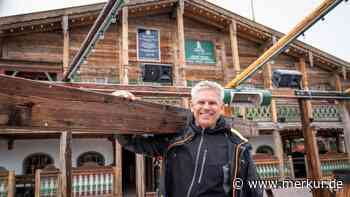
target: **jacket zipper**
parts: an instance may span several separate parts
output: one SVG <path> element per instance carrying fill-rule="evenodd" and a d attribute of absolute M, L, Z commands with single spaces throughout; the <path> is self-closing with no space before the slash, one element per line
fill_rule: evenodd
<path fill-rule="evenodd" d="M 195 168 L 191 183 L 187 192 L 187 193 L 186 197 L 190 197 L 191 192 L 194 185 L 195 179 L 197 173 L 199 160 L 200 152 L 203 141 L 204 135 L 204 129 L 202 129 L 201 134 L 201 138 L 198 146 L 196 158 L 195 164 Z"/>
<path fill-rule="evenodd" d="M 240 147 L 246 142 L 241 142 L 243 143 L 238 144 L 235 150 L 235 167 L 234 176 L 232 178 L 232 197 L 236 197 L 236 192 L 237 192 L 234 187 L 234 180 L 235 182 L 238 175 L 238 170 L 240 166 L 239 167 L 240 159 L 240 152 L 241 154 Z"/>
<path fill-rule="evenodd" d="M 201 180 L 203 175 L 206 159 L 207 153 L 207 149 L 205 149 L 203 158 L 201 168 L 200 175 L 198 180 L 198 184 L 202 183 L 201 182 Z"/>

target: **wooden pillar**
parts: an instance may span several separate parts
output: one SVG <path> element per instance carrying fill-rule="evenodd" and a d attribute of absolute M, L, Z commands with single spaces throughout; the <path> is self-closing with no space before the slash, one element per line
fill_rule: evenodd
<path fill-rule="evenodd" d="M 69 50 L 70 46 L 70 42 L 69 25 L 69 19 L 67 15 L 66 15 L 62 17 L 62 23 L 63 41 L 63 76 L 59 77 L 61 78 L 68 72 L 69 66 L 69 55 L 70 51 Z"/>
<path fill-rule="evenodd" d="M 305 59 L 304 58 L 300 58 L 299 61 L 299 67 L 300 71 L 302 74 L 302 79 L 303 89 L 305 90 L 309 90 L 309 85 L 307 72 Z M 309 113 L 311 119 L 313 117 L 311 101 L 307 100 L 306 102 L 305 100 L 307 107 L 308 105 L 308 110 L 310 110 Z"/>
<path fill-rule="evenodd" d="M 273 139 L 275 146 L 275 154 L 279 162 L 279 175 L 281 178 L 285 178 L 284 171 L 284 155 L 282 139 L 279 130 L 274 130 L 273 133 Z M 267 63 L 265 67 L 264 68 L 264 84 L 265 88 L 269 89 L 273 89 L 272 80 L 272 67 L 271 63 Z M 272 117 L 272 121 L 275 125 L 276 124 L 278 123 L 277 116 L 277 109 L 276 100 L 272 99 L 270 104 Z"/>
<path fill-rule="evenodd" d="M 144 197 L 145 195 L 145 165 L 144 156 L 141 154 L 136 154 L 136 197 Z"/>
<path fill-rule="evenodd" d="M 185 59 L 185 44 L 184 23 L 184 19 L 183 15 L 184 11 L 184 0 L 179 0 L 176 12 L 177 30 L 177 44 L 178 54 L 177 52 L 178 58 L 178 63 L 174 68 L 174 72 L 175 86 L 187 86 L 186 78 L 185 73 L 186 60 Z"/>
<path fill-rule="evenodd" d="M 312 112 L 312 108 L 310 100 L 299 99 L 299 105 L 301 116 L 302 129 L 304 140 L 307 156 L 306 154 L 307 164 L 308 178 L 315 179 L 322 179 L 322 175 L 320 167 L 320 162 L 319 153 L 316 136 L 316 132 L 315 128 L 311 126 Z M 306 64 L 304 58 L 299 58 L 299 68 L 302 74 L 302 81 L 304 89 L 308 91 L 308 78 L 306 70 Z M 313 197 L 321 197 L 325 195 L 323 189 L 315 189 L 311 191 L 313 192 Z"/>
<path fill-rule="evenodd" d="M 304 138 L 305 146 L 307 155 L 306 156 L 308 163 L 307 161 L 307 166 L 309 174 L 308 173 L 308 178 L 313 179 L 319 180 L 322 178 L 322 174 L 320 168 L 320 163 L 319 152 L 317 144 L 316 136 L 316 132 L 315 128 L 311 126 L 310 113 L 310 105 L 307 104 L 307 100 L 301 99 L 299 99 L 299 104 L 301 116 L 302 130 Z M 323 197 L 325 192 L 321 189 L 314 189 L 313 191 L 312 189 L 313 197 Z"/>
<path fill-rule="evenodd" d="M 122 44 L 121 55 L 121 63 L 119 73 L 119 79 L 121 84 L 127 85 L 129 80 L 128 79 L 128 70 L 129 60 L 129 56 L 128 51 L 129 53 L 128 43 L 129 45 L 128 38 L 129 29 L 128 26 L 128 6 L 124 6 L 122 9 L 122 30 L 121 34 L 122 39 L 121 44 Z M 126 0 L 125 3 L 126 5 L 128 2 L 128 0 Z"/>
<path fill-rule="evenodd" d="M 339 113 L 340 112 L 341 117 L 344 127 L 344 138 L 346 150 L 350 162 L 350 117 L 348 109 L 347 111 L 346 102 L 348 101 L 339 101 L 338 108 L 340 109 Z M 337 74 L 335 74 L 336 86 L 336 91 L 342 91 L 343 88 L 342 87 L 341 77 Z"/>
<path fill-rule="evenodd" d="M 115 183 L 114 188 L 114 193 L 115 197 L 121 197 L 123 196 L 122 189 L 122 147 L 119 143 L 118 140 L 115 140 L 115 159 L 114 182 Z"/>
<path fill-rule="evenodd" d="M 41 185 L 41 171 L 42 171 L 41 169 L 37 169 L 35 172 L 35 197 L 40 197 Z M 60 196 L 59 194 L 58 196 Z"/>
<path fill-rule="evenodd" d="M 237 32 L 237 25 L 235 20 L 232 20 L 230 24 L 229 30 L 230 34 L 230 39 L 232 54 L 232 63 L 234 67 L 236 76 L 238 73 L 239 75 L 240 70 L 241 70 L 240 66 L 239 55 L 238 47 Z"/>
<path fill-rule="evenodd" d="M 69 132 L 62 132 L 60 139 L 60 162 L 61 182 L 61 187 L 60 189 L 61 195 L 59 196 L 64 197 L 71 197 L 72 195 L 72 162 L 71 155 L 72 151 L 71 150 L 72 132 L 68 131 Z"/>
<path fill-rule="evenodd" d="M 8 178 L 8 187 L 7 185 L 8 191 L 8 195 L 6 196 L 11 197 L 15 197 L 15 191 L 16 187 L 15 180 L 16 182 L 15 177 L 15 171 L 9 171 Z"/>

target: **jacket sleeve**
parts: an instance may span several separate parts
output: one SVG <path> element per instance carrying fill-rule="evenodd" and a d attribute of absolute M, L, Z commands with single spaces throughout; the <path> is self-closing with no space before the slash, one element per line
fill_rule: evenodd
<path fill-rule="evenodd" d="M 150 156 L 162 156 L 165 152 L 168 146 L 169 142 L 169 136 L 156 135 L 152 136 L 132 135 L 116 135 L 116 137 L 119 143 L 126 149 L 132 152 L 134 152 L 140 154 L 144 154 Z"/>
<path fill-rule="evenodd" d="M 245 168 L 243 168 L 244 172 L 242 175 L 246 175 L 242 177 L 244 185 L 242 189 L 242 195 L 239 196 L 246 197 L 263 197 L 263 190 L 260 188 L 256 187 L 256 188 L 250 186 L 252 185 L 247 182 L 252 181 L 256 181 L 258 180 L 257 169 L 255 163 L 255 162 L 252 158 L 250 151 L 251 148 L 246 148 L 244 152 L 242 153 L 246 163 Z"/>

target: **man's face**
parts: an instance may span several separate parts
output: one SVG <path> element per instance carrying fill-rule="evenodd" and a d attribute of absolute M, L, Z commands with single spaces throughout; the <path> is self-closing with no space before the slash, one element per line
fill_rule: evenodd
<path fill-rule="evenodd" d="M 211 128 L 215 127 L 216 123 L 223 111 L 223 106 L 224 108 L 222 101 L 220 101 L 220 97 L 215 91 L 211 90 L 203 90 L 198 93 L 197 97 L 193 102 L 191 105 L 191 110 L 194 115 L 196 125 L 202 128 Z"/>

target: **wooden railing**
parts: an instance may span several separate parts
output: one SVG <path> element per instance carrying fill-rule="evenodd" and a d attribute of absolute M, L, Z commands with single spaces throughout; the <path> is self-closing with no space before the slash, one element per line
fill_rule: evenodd
<path fill-rule="evenodd" d="M 269 157 L 271 158 L 263 158 L 255 159 L 256 164 L 257 168 L 257 172 L 260 179 L 280 179 L 282 178 L 282 174 L 280 171 L 280 163 L 278 159 L 273 157 Z M 291 157 L 289 157 L 284 159 L 283 170 L 283 177 L 286 178 L 294 178 L 293 162 Z"/>
<path fill-rule="evenodd" d="M 113 186 L 114 184 L 114 169 L 111 167 L 106 167 L 102 168 L 102 167 L 98 169 L 99 170 L 93 169 L 80 170 L 78 169 L 73 171 L 73 196 L 95 196 L 112 197 L 114 192 L 113 191 L 115 187 Z"/>
<path fill-rule="evenodd" d="M 336 105 L 332 104 L 317 104 L 312 105 L 313 115 L 315 122 L 322 122 L 326 121 L 331 122 L 337 122 L 341 121 L 340 114 L 338 109 Z M 279 104 L 277 107 L 277 113 L 278 121 L 285 122 L 301 122 L 300 110 L 298 104 L 290 104 L 286 105 Z M 259 106 L 257 107 L 246 107 L 244 117 L 249 120 L 263 122 L 268 122 L 272 121 L 272 114 L 270 106 Z M 241 115 L 239 107 L 233 107 L 234 114 L 232 115 L 237 116 Z"/>
<path fill-rule="evenodd" d="M 78 169 L 80 168 L 73 169 L 72 182 L 72 192 L 73 196 L 78 197 L 94 196 L 109 197 L 114 197 L 116 192 L 114 191 L 115 189 L 114 182 L 115 184 L 115 168 L 111 167 L 95 167 L 97 168 L 85 169 Z M 58 196 L 61 188 L 60 179 L 60 171 L 45 171 L 37 170 L 36 177 L 36 184 L 35 189 L 36 197 L 43 196 L 51 197 Z"/>
<path fill-rule="evenodd" d="M 15 175 L 14 171 L 2 171 L 4 172 L 0 172 L 0 197 L 14 197 L 15 191 Z"/>
<path fill-rule="evenodd" d="M 313 111 L 313 115 L 314 121 L 318 121 L 320 122 L 325 121 L 336 122 L 341 121 L 341 119 L 339 111 L 337 106 L 333 104 L 326 104 L 324 105 L 313 105 L 312 107 Z"/>
<path fill-rule="evenodd" d="M 341 154 L 333 153 L 335 154 L 327 153 L 329 154 L 321 155 L 320 156 L 321 170 L 323 177 L 329 177 L 333 175 L 333 171 L 338 170 L 350 170 L 350 165 L 349 156 L 348 158 L 347 154 Z"/>

